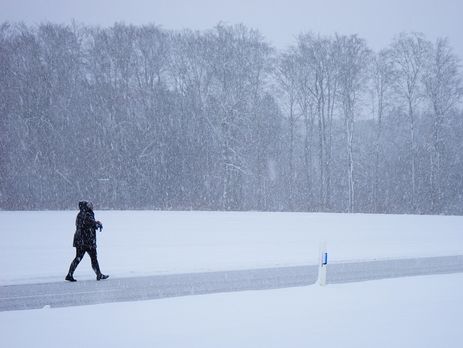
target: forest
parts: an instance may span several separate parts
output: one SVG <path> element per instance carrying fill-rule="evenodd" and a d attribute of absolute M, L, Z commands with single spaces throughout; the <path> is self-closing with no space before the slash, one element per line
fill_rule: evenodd
<path fill-rule="evenodd" d="M 220 210 L 433 214 L 463 214 L 463 120 L 461 70 L 460 61 L 446 38 L 430 40 L 420 33 L 397 33 L 388 46 L 376 52 L 358 35 L 302 33 L 285 49 L 277 49 L 256 30 L 242 25 L 220 24 L 206 31 L 173 31 L 154 25 L 131 25 L 120 23 L 104 28 L 74 23 L 67 24 L 45 23 L 33 26 L 16 23 L 0 23 L 0 210 L 77 209 L 78 200 L 91 200 L 97 209 Z"/>

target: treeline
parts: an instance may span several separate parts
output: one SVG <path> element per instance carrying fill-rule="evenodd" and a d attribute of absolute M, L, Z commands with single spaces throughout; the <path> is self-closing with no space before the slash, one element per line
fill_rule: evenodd
<path fill-rule="evenodd" d="M 241 26 L 219 25 L 208 31 L 168 31 L 154 25 L 138 26 L 119 24 L 106 28 L 71 25 L 43 24 L 36 26 L 4 23 L 0 27 L 0 209 L 74 209 L 79 199 L 92 199 L 98 209 L 194 209 L 217 210 L 313 211 L 463 214 L 463 125 L 461 105 L 462 88 L 459 62 L 445 38 L 430 43 L 423 35 L 414 33 L 400 34 L 381 52 L 373 52 L 359 36 L 301 34 L 292 47 L 282 52 L 275 50 L 257 31 Z"/>

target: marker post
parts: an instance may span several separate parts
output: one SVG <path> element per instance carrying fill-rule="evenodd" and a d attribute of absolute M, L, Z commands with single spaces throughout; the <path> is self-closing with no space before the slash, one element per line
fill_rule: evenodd
<path fill-rule="evenodd" d="M 327 247 L 326 242 L 322 242 L 320 245 L 320 254 L 319 263 L 318 280 L 318 284 L 321 286 L 325 286 L 326 284 L 327 270 L 328 258 Z"/>

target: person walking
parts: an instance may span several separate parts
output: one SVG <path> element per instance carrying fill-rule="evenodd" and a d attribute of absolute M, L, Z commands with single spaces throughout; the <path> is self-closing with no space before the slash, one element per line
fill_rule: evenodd
<path fill-rule="evenodd" d="M 103 226 L 101 222 L 95 220 L 93 209 L 93 203 L 82 200 L 79 204 L 79 212 L 76 219 L 76 230 L 74 236 L 73 245 L 76 249 L 76 255 L 70 266 L 69 271 L 65 279 L 66 280 L 72 282 L 76 281 L 72 275 L 86 252 L 88 253 L 91 259 L 92 267 L 96 274 L 96 281 L 107 279 L 109 276 L 101 273 L 97 257 L 96 234 L 96 229 L 102 230 Z"/>

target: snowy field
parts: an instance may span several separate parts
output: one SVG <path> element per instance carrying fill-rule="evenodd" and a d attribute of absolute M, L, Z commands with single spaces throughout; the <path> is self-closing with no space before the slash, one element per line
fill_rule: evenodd
<path fill-rule="evenodd" d="M 463 254 L 463 217 L 447 216 L 429 216 L 341 214 L 200 212 L 107 211 L 96 210 L 96 219 L 103 222 L 104 228 L 97 236 L 99 259 L 102 271 L 114 277 L 120 277 L 272 267 L 317 264 L 320 241 L 327 241 L 330 262 Z M 76 211 L 16 212 L 0 212 L 0 285 L 57 281 L 62 281 L 75 254 L 72 244 Z M 90 265 L 89 257 L 85 256 L 74 275 L 78 279 L 94 279 L 94 274 Z"/>
<path fill-rule="evenodd" d="M 22 311 L 0 312 L 0 340 L 5 347 L 106 347 L 262 347 L 432 347 L 460 346 L 463 342 L 460 320 L 463 309 L 463 274 L 451 274 L 329 285 L 325 287 L 314 285 L 299 288 L 194 296 L 148 301 Z M 278 213 L 162 212 L 138 211 L 96 211 L 96 218 L 104 223 L 103 232 L 98 234 L 99 257 L 102 270 L 115 278 L 148 275 L 316 264 L 320 242 L 327 241 L 330 262 L 463 254 L 463 217 Z M 74 254 L 72 240 L 76 211 L 62 212 L 0 212 L 0 285 L 62 281 Z M 87 255 L 74 276 L 79 280 L 95 278 Z"/>

